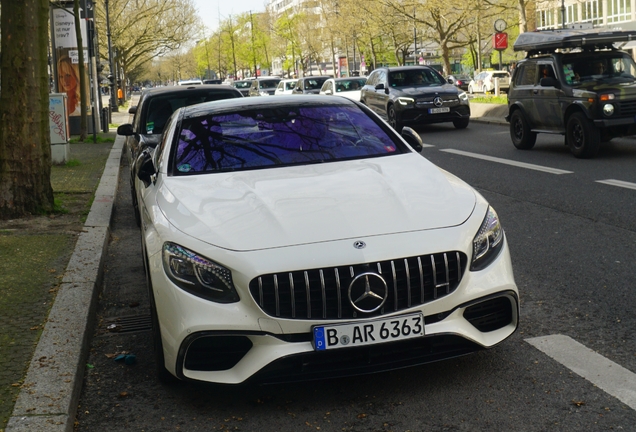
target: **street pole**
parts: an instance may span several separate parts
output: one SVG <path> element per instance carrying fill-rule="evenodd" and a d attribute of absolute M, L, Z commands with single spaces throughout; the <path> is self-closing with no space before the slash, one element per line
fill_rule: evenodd
<path fill-rule="evenodd" d="M 254 33 L 253 28 L 254 26 L 252 14 L 252 12 L 250 9 L 250 27 L 251 31 L 252 49 L 253 58 L 254 70 L 254 77 L 257 77 L 257 67 L 255 54 L 254 45 Z"/>
<path fill-rule="evenodd" d="M 566 28 L 565 23 L 565 17 L 566 11 L 565 4 L 565 0 L 562 0 L 561 3 L 561 9 L 562 25 L 562 29 L 564 29 Z"/>
<path fill-rule="evenodd" d="M 115 77 L 114 73 L 116 73 L 113 63 L 112 49 L 110 28 L 109 17 L 109 1 L 105 0 L 106 21 L 107 29 L 107 36 L 108 50 L 109 62 L 110 74 L 108 77 L 109 81 L 110 93 L 110 100 L 111 110 L 114 112 L 118 112 L 118 106 L 115 91 Z"/>

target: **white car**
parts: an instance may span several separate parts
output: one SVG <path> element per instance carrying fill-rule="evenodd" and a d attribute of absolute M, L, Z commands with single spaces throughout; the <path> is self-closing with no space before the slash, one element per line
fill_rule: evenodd
<path fill-rule="evenodd" d="M 137 191 L 142 221 L 142 247 L 149 288 L 158 377 L 231 384 L 324 378 L 368 373 L 422 364 L 489 348 L 507 339 L 518 327 L 519 300 L 506 239 L 496 212 L 477 191 L 450 173 L 438 168 L 421 155 L 421 137 L 408 126 L 399 135 L 366 107 L 349 99 L 309 95 L 223 100 L 181 108 L 174 112 L 156 149 L 143 151 L 136 162 Z"/>
<path fill-rule="evenodd" d="M 346 97 L 360 102 L 360 91 L 366 83 L 366 78 L 353 77 L 351 78 L 331 78 L 323 83 L 319 94 L 324 95 L 336 95 Z"/>
<path fill-rule="evenodd" d="M 277 95 L 290 95 L 295 87 L 297 80 L 298 79 L 282 79 L 277 86 L 274 94 Z"/>
<path fill-rule="evenodd" d="M 507 92 L 510 86 L 510 74 L 506 71 L 485 71 L 476 75 L 468 84 L 468 92 L 471 94 L 477 92 L 487 93 L 495 91 L 495 79 L 497 79 L 499 88 L 502 91 Z"/>

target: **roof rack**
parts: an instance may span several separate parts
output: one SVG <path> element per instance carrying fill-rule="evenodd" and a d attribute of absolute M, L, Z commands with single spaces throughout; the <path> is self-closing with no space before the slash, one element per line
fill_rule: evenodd
<path fill-rule="evenodd" d="M 520 34 L 515 42 L 513 47 L 514 51 L 527 51 L 529 56 L 554 52 L 560 50 L 578 48 L 585 50 L 610 49 L 614 49 L 614 43 L 621 42 L 636 41 L 636 31 L 624 31 L 605 28 L 596 28 L 598 29 L 580 30 L 556 30 L 529 32 Z"/>

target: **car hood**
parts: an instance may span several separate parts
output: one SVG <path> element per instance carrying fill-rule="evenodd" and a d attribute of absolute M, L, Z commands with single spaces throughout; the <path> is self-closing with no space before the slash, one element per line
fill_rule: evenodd
<path fill-rule="evenodd" d="M 245 251 L 424 230 L 428 230 L 460 225 L 468 219 L 476 205 L 476 195 L 472 188 L 457 178 L 441 170 L 416 153 L 381 158 L 239 172 L 165 178 L 158 191 L 157 202 L 164 215 L 177 230 L 208 243 L 226 249 Z"/>
<path fill-rule="evenodd" d="M 440 95 L 444 94 L 448 94 L 457 95 L 458 91 L 457 87 L 451 84 L 446 84 L 439 86 L 408 86 L 397 88 L 392 88 L 392 92 L 394 92 L 398 96 L 409 96 L 414 97 L 426 95 L 434 95 L 436 92 Z"/>

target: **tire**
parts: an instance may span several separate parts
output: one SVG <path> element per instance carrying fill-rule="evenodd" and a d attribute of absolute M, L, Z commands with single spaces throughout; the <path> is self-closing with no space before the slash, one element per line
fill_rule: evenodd
<path fill-rule="evenodd" d="M 537 133 L 531 131 L 527 121 L 521 111 L 518 109 L 513 112 L 510 121 L 510 134 L 512 142 L 517 149 L 526 150 L 532 149 L 536 142 Z"/>
<path fill-rule="evenodd" d="M 387 115 L 388 121 L 392 128 L 396 130 L 399 134 L 404 126 L 399 122 L 397 118 L 397 114 L 395 110 L 394 105 L 389 105 L 387 109 Z"/>
<path fill-rule="evenodd" d="M 458 119 L 454 119 L 453 121 L 453 124 L 456 129 L 466 129 L 469 124 L 469 118 L 462 118 Z"/>
<path fill-rule="evenodd" d="M 144 261 L 144 267 L 149 298 L 150 305 L 153 349 L 153 357 L 155 361 L 156 373 L 157 378 L 163 385 L 174 385 L 180 381 L 165 368 L 165 360 L 157 311 L 149 270 L 149 265 L 142 237 L 142 245 Z"/>
<path fill-rule="evenodd" d="M 470 84 L 468 87 L 468 93 L 472 95 L 473 93 L 474 95 L 474 90 L 472 86 Z"/>
<path fill-rule="evenodd" d="M 485 94 L 488 94 L 488 90 L 486 85 L 485 84 L 482 88 L 482 92 Z"/>
<path fill-rule="evenodd" d="M 566 135 L 566 141 L 573 155 L 578 158 L 592 158 L 596 156 L 600 148 L 601 139 L 599 129 L 592 124 L 582 112 L 574 112 L 569 118 L 567 122 Z"/>

